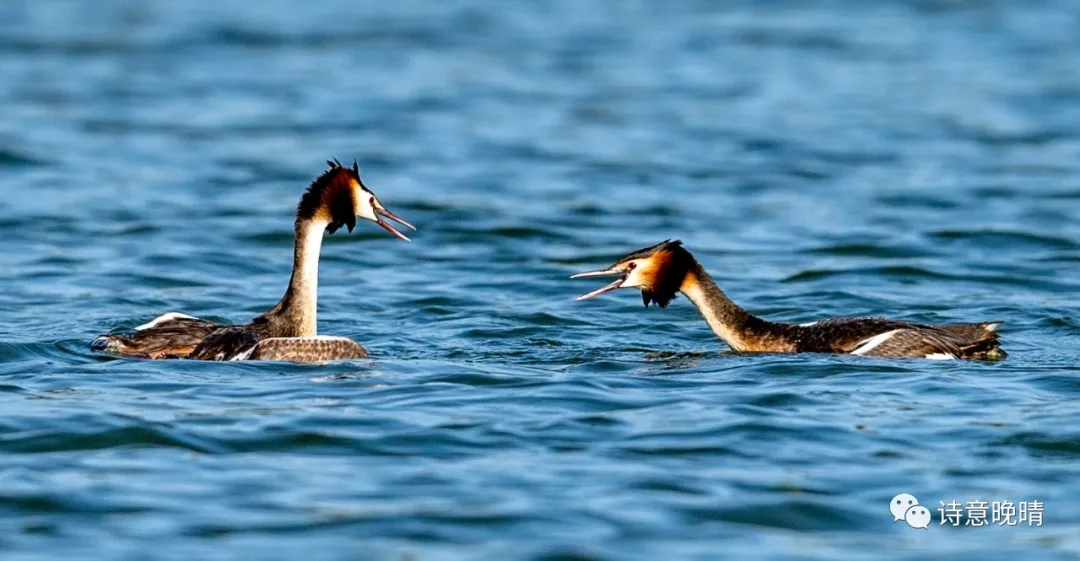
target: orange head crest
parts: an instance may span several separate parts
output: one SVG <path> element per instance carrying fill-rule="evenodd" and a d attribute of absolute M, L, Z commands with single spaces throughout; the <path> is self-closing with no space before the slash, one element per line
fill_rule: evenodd
<path fill-rule="evenodd" d="M 662 309 L 676 296 L 687 274 L 695 262 L 692 256 L 681 244 L 679 240 L 666 240 L 659 244 L 630 253 L 608 268 L 575 274 L 570 278 L 579 278 L 609 276 L 620 276 L 617 280 L 577 299 L 582 300 L 594 297 L 619 288 L 639 288 L 646 308 L 654 300 Z"/>
<path fill-rule="evenodd" d="M 350 233 L 355 226 L 357 217 L 375 222 L 392 234 L 408 242 L 407 237 L 385 221 L 384 217 L 399 223 L 413 230 L 416 228 L 382 206 L 376 197 L 363 183 L 359 176 L 358 165 L 355 160 L 352 167 L 342 166 L 336 159 L 327 162 L 330 167 L 313 182 L 301 198 L 297 208 L 297 220 L 315 220 L 327 223 L 327 231 L 332 234 L 344 225 Z"/>

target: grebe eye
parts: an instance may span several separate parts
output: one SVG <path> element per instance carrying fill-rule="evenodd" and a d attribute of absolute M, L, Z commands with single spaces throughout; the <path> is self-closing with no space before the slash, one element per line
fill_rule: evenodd
<path fill-rule="evenodd" d="M 634 270 L 636 267 L 636 263 L 632 262 L 628 264 L 628 270 Z"/>
<path fill-rule="evenodd" d="M 370 196 L 369 204 L 374 207 L 376 204 L 376 200 L 374 196 L 372 196 L 371 198 Z"/>

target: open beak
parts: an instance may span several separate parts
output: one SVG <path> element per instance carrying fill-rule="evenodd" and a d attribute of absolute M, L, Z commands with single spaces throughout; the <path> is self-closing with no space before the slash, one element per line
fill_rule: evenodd
<path fill-rule="evenodd" d="M 399 217 L 385 208 L 374 208 L 374 212 L 377 214 L 376 219 L 376 223 L 390 233 L 399 238 L 406 241 L 411 241 L 409 238 L 397 230 L 389 223 L 380 217 L 385 217 L 411 229 L 415 231 L 415 227 L 403 219 Z"/>
<path fill-rule="evenodd" d="M 620 278 L 596 290 L 584 295 L 577 297 L 578 301 L 592 298 L 610 291 L 620 288 L 627 278 L 627 271 L 618 269 L 610 268 L 612 269 L 606 269 L 579 273 L 571 276 L 570 279 L 621 275 Z"/>

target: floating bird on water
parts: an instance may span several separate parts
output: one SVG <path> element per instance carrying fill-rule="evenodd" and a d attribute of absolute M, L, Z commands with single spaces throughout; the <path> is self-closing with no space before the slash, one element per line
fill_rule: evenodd
<path fill-rule="evenodd" d="M 614 282 L 578 298 L 584 300 L 621 288 L 640 288 L 646 308 L 653 300 L 663 309 L 680 291 L 697 307 L 716 335 L 735 351 L 785 353 L 806 352 L 848 354 L 877 357 L 907 357 L 933 359 L 971 359 L 998 360 L 1008 356 L 1000 347 L 996 329 L 1001 322 L 969 324 L 930 325 L 882 318 L 839 318 L 801 324 L 771 322 L 748 313 L 728 298 L 711 277 L 679 241 L 668 241 L 631 253 L 606 269 L 575 274 L 571 278 L 619 276 Z"/>
<path fill-rule="evenodd" d="M 129 335 L 106 335 L 96 338 L 92 347 L 115 354 L 154 359 L 183 358 L 210 360 L 280 360 L 306 362 L 346 359 L 367 358 L 368 354 L 361 345 L 351 339 L 317 335 L 317 305 L 318 266 L 324 230 L 331 234 L 345 226 L 351 233 L 358 218 L 374 222 L 402 240 L 409 239 L 386 221 L 385 217 L 414 230 L 413 226 L 385 208 L 360 179 L 356 163 L 349 169 L 336 161 L 328 162 L 330 168 L 314 181 L 301 198 L 296 211 L 294 261 L 292 275 L 286 292 L 276 306 L 246 325 L 224 326 L 176 312 L 166 313 L 137 328 Z"/>

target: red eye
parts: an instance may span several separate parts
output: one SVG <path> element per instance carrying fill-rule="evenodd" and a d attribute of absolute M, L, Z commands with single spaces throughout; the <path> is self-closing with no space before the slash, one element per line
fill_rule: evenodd
<path fill-rule="evenodd" d="M 628 270 L 632 270 L 636 268 L 636 264 L 635 262 L 631 262 L 628 266 Z"/>
<path fill-rule="evenodd" d="M 369 204 L 374 207 L 376 203 L 376 200 L 374 196 L 373 195 L 370 199 Z"/>

